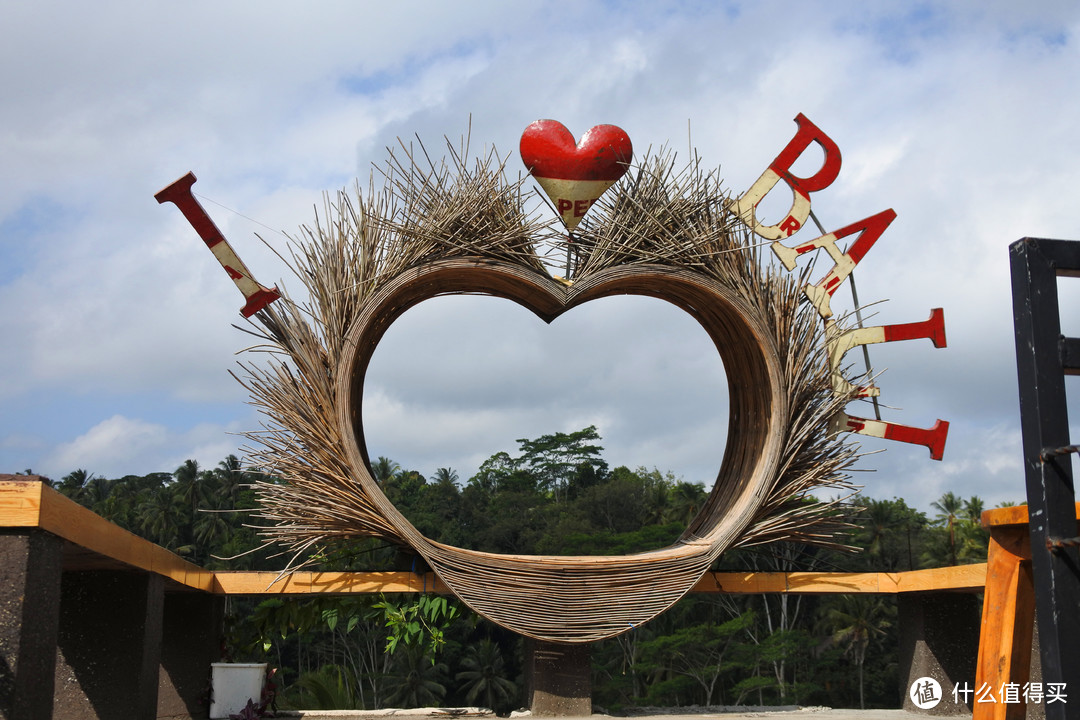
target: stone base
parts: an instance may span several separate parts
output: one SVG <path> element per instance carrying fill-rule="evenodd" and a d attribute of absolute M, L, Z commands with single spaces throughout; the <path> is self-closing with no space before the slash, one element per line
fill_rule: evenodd
<path fill-rule="evenodd" d="M 59 538 L 37 530 L 5 530 L 0 533 L 0 717 L 10 720 L 36 720 L 50 717 L 53 702 L 57 639 L 59 630 L 62 542 Z"/>
<path fill-rule="evenodd" d="M 157 704 L 157 720 L 180 718 L 202 720 L 208 717 L 211 663 L 221 661 L 222 647 L 222 632 L 225 601 L 224 597 L 200 593 L 167 593 L 164 600 L 161 658 Z"/>
<path fill-rule="evenodd" d="M 163 600 L 163 580 L 161 576 L 135 572 L 100 570 L 64 573 L 61 594 L 61 609 L 53 713 L 54 720 L 152 720 L 156 718 Z"/>
<path fill-rule="evenodd" d="M 585 644 L 567 644 L 546 642 L 526 638 L 525 649 L 526 700 L 533 715 L 542 716 L 588 716 L 592 714 L 590 648 Z"/>
<path fill-rule="evenodd" d="M 972 706 L 954 700 L 953 691 L 958 684 L 961 688 L 974 682 L 980 629 L 980 609 L 975 597 L 968 594 L 935 593 L 931 594 L 902 594 L 899 598 L 899 617 L 900 639 L 899 668 L 908 668 L 908 675 L 900 677 L 903 710 L 923 714 L 938 715 L 972 715 Z M 941 687 L 941 701 L 935 708 L 923 710 L 915 705 L 908 692 L 918 679 L 925 677 L 935 679 Z"/>

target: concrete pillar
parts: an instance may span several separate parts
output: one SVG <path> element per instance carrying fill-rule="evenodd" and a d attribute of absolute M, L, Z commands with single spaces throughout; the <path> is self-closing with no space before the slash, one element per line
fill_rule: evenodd
<path fill-rule="evenodd" d="M 590 647 L 586 644 L 567 644 L 546 642 L 525 638 L 525 672 L 526 698 L 533 715 L 542 716 L 567 716 L 586 717 L 592 714 Z"/>
<path fill-rule="evenodd" d="M 161 647 L 163 603 L 163 579 L 154 573 L 101 570 L 64 573 L 62 582 L 60 624 L 57 655 L 56 683 L 53 713 L 58 720 L 152 720 L 156 719 Z"/>
<path fill-rule="evenodd" d="M 974 682 L 980 629 L 980 608 L 975 596 L 967 593 L 909 593 L 898 596 L 900 633 L 899 676 L 904 710 L 921 714 L 940 715 L 972 715 L 971 697 L 966 705 L 962 694 L 958 702 L 954 701 L 953 690 L 958 684 L 962 688 Z M 912 701 L 908 692 L 917 679 L 924 677 L 932 678 L 940 684 L 942 697 L 940 703 L 932 709 L 921 710 Z"/>
<path fill-rule="evenodd" d="M 1041 657 L 1037 615 L 1033 617 L 1033 639 L 1030 664 L 1029 669 L 1029 682 L 1042 684 Z M 1031 704 L 1025 704 L 1026 720 L 1045 720 L 1046 714 L 1045 703 L 1035 703 Z"/>
<path fill-rule="evenodd" d="M 0 716 L 8 720 L 49 720 L 52 714 L 57 640 L 59 626 L 63 543 L 60 538 L 36 529 L 26 530 L 6 529 L 0 532 Z"/>
<path fill-rule="evenodd" d="M 225 601 L 224 597 L 200 593 L 181 592 L 165 594 L 164 604 L 161 661 L 157 710 L 157 720 L 177 718 L 207 719 L 209 707 L 206 702 L 209 685 L 211 664 L 220 661 Z"/>

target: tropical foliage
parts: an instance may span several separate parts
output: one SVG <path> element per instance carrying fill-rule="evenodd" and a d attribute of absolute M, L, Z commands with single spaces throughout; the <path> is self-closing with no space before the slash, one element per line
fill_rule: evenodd
<path fill-rule="evenodd" d="M 734 704 L 899 707 L 897 602 L 889 596 L 691 595 L 654 621 L 591 647 L 595 704 L 609 710 L 645 705 Z M 425 595 L 228 599 L 225 659 L 266 661 L 280 669 L 281 704 L 312 709 L 482 705 L 504 713 L 523 705 L 522 639 L 481 619 L 452 599 Z M 464 483 L 452 468 L 436 468 L 429 477 L 381 456 L 371 466 L 385 494 L 419 530 L 434 540 L 491 552 L 553 554 L 623 554 L 664 547 L 676 538 L 706 500 L 706 487 L 654 469 L 607 466 L 596 427 L 520 440 L 516 453 L 496 452 Z M 216 569 L 280 569 L 286 560 L 259 546 L 254 496 L 248 485 L 259 475 L 231 455 L 211 469 L 188 460 L 172 472 L 108 479 L 79 468 L 53 484 L 59 491 L 110 520 L 201 565 Z M 930 504 L 930 516 L 899 499 L 862 498 L 847 541 L 860 552 L 846 553 L 790 543 L 733 551 L 721 558 L 714 570 L 792 571 L 797 570 L 898 571 L 985 560 L 988 537 L 979 524 L 983 501 L 947 492 Z M 315 568 L 334 570 L 425 570 L 411 550 L 365 540 L 311 552 Z"/>

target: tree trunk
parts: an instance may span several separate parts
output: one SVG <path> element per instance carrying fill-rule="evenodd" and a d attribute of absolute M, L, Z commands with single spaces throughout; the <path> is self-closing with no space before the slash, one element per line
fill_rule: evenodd
<path fill-rule="evenodd" d="M 858 664 L 859 697 L 860 699 L 860 709 L 865 710 L 864 693 L 863 661 L 861 659 Z"/>

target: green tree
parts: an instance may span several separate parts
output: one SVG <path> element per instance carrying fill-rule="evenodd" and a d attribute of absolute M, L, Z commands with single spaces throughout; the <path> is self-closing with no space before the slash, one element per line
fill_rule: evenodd
<path fill-rule="evenodd" d="M 753 623 L 754 615 L 749 611 L 722 623 L 708 622 L 679 628 L 670 634 L 658 636 L 640 644 L 641 669 L 657 678 L 669 673 L 691 680 L 698 687 L 702 704 L 713 705 L 715 699 L 723 703 L 723 693 L 719 682 L 723 673 L 741 667 L 741 662 L 727 657 L 735 641 Z"/>
<path fill-rule="evenodd" d="M 825 617 L 825 626 L 831 633 L 831 641 L 844 649 L 846 653 L 856 665 L 859 691 L 860 708 L 865 710 L 865 684 L 864 671 L 868 649 L 874 639 L 885 635 L 885 629 L 891 625 L 890 609 L 880 597 L 870 595 L 858 594 L 839 596 L 833 606 L 827 609 Z"/>
<path fill-rule="evenodd" d="M 99 476 L 90 476 L 75 499 L 81 504 L 99 513 L 110 498 L 115 496 L 118 500 L 124 496 L 116 481 L 111 481 Z M 109 515 L 104 515 L 108 519 L 114 519 Z"/>
<path fill-rule="evenodd" d="M 569 434 L 560 432 L 534 439 L 517 439 L 522 455 L 518 462 L 519 466 L 526 467 L 534 473 L 541 489 L 552 494 L 556 502 L 566 494 L 575 477 L 584 476 L 594 483 L 597 477 L 606 473 L 607 465 L 599 456 L 603 448 L 595 443 L 600 437 L 596 427 L 591 426 Z"/>
<path fill-rule="evenodd" d="M 420 488 L 419 496 L 414 504 L 412 513 L 407 516 L 419 530 L 429 537 L 453 545 L 463 545 L 467 539 L 462 529 L 462 494 L 457 482 L 458 474 L 450 468 L 438 468 L 430 481 Z"/>
<path fill-rule="evenodd" d="M 414 516 L 419 505 L 427 482 L 426 478 L 417 471 L 400 469 L 382 483 L 381 487 L 388 500 L 396 506 L 400 512 L 408 517 Z"/>
<path fill-rule="evenodd" d="M 667 517 L 668 521 L 676 521 L 681 523 L 686 527 L 702 508 L 708 495 L 703 486 L 699 484 L 682 481 L 675 484 L 671 489 Z"/>
<path fill-rule="evenodd" d="M 483 638 L 480 642 L 470 645 L 461 661 L 462 670 L 456 674 L 455 678 L 461 685 L 467 703 L 473 705 L 479 702 L 485 707 L 497 712 L 506 709 L 516 700 L 517 688 L 516 684 L 505 676 L 506 670 L 501 651 L 497 643 L 488 638 Z"/>
<path fill-rule="evenodd" d="M 223 494 L 212 503 L 212 507 L 200 509 L 193 524 L 193 538 L 196 549 L 194 554 L 197 562 L 208 563 L 216 549 L 228 542 L 233 529 L 229 515 L 232 508 L 227 496 Z"/>
<path fill-rule="evenodd" d="M 62 478 L 56 489 L 62 494 L 76 501 L 80 501 L 84 486 L 94 478 L 93 474 L 84 469 L 77 469 Z"/>
<path fill-rule="evenodd" d="M 216 482 L 217 493 L 222 496 L 225 502 L 214 503 L 216 507 L 234 508 L 243 485 L 250 481 L 238 457 L 230 453 L 212 472 L 213 478 Z"/>
<path fill-rule="evenodd" d="M 984 501 L 977 496 L 973 496 L 964 501 L 963 508 L 963 517 L 969 524 L 977 525 L 981 523 L 981 518 L 984 508 Z"/>
<path fill-rule="evenodd" d="M 901 570 L 914 570 L 919 566 L 915 558 L 919 556 L 922 543 L 922 534 L 927 522 L 925 514 L 908 506 L 902 499 L 894 498 L 890 500 L 865 499 L 865 508 L 857 515 L 855 522 L 858 530 L 854 538 L 856 544 L 865 549 L 865 562 L 861 564 L 867 569 L 892 571 Z"/>
<path fill-rule="evenodd" d="M 176 550 L 180 539 L 180 519 L 183 515 L 182 500 L 168 488 L 163 488 L 156 492 L 145 490 L 141 493 L 138 515 L 138 523 L 145 537 L 166 548 Z"/>
<path fill-rule="evenodd" d="M 205 493 L 206 489 L 203 483 L 204 475 L 200 469 L 197 461 L 189 459 L 174 471 L 176 497 L 183 503 L 185 507 L 190 508 L 192 519 L 200 504 L 206 501 Z"/>
<path fill-rule="evenodd" d="M 940 499 L 932 503 L 931 507 L 938 512 L 934 524 L 945 528 L 947 532 L 947 564 L 952 565 L 959 564 L 958 554 L 957 531 L 958 520 L 963 509 L 963 502 L 953 492 L 949 491 L 942 495 Z"/>
<path fill-rule="evenodd" d="M 385 484 L 389 480 L 400 470 L 399 465 L 388 458 L 381 455 L 371 467 L 374 480 L 381 485 Z"/>
<path fill-rule="evenodd" d="M 388 705 L 399 707 L 438 707 L 446 693 L 446 688 L 442 681 L 449 671 L 445 663 L 434 661 L 427 647 L 417 644 L 405 646 L 404 652 L 396 654 L 386 683 L 386 701 Z"/>

